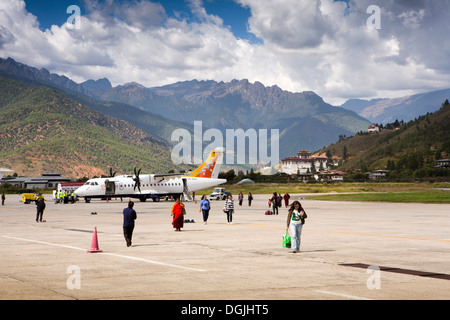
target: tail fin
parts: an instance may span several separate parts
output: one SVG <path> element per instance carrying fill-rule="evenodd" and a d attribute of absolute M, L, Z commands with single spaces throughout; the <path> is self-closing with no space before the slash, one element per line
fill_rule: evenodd
<path fill-rule="evenodd" d="M 191 177 L 210 178 L 218 178 L 220 167 L 222 163 L 222 156 L 224 152 L 224 148 L 217 148 L 212 150 L 206 161 L 204 162 L 197 168 L 195 170 L 188 173 L 187 176 Z"/>

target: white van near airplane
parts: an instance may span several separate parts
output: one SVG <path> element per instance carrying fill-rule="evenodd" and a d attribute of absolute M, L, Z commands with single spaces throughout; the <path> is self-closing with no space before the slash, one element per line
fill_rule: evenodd
<path fill-rule="evenodd" d="M 138 171 L 134 168 L 134 175 L 128 175 L 114 176 L 106 178 L 94 178 L 89 180 L 74 192 L 79 197 L 84 197 L 86 201 L 91 198 L 120 197 L 125 197 L 136 198 L 143 202 L 150 198 L 154 201 L 159 201 L 160 197 L 173 196 L 179 196 L 183 195 L 190 200 L 189 193 L 216 186 L 221 184 L 226 183 L 227 179 L 219 179 L 218 176 L 222 160 L 222 156 L 224 152 L 221 147 L 211 151 L 206 161 L 201 164 L 197 169 L 185 174 L 150 174 L 140 175 L 141 168 Z"/>

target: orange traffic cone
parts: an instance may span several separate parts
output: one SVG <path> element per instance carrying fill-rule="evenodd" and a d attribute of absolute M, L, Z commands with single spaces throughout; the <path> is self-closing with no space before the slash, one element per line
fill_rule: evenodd
<path fill-rule="evenodd" d="M 97 235 L 97 230 L 95 226 L 94 228 L 94 232 L 92 240 L 91 249 L 86 252 L 94 253 L 98 252 L 102 252 L 103 251 L 99 249 Z"/>

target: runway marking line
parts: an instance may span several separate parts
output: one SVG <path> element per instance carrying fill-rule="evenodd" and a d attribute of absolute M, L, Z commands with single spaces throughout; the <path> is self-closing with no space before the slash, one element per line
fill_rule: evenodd
<path fill-rule="evenodd" d="M 148 263 L 153 264 L 170 267 L 200 272 L 206 272 L 206 270 L 202 269 L 195 268 L 177 265 L 165 263 L 157 261 L 147 259 L 117 254 L 104 252 L 94 253 L 97 255 L 106 255 L 116 257 Z M 8 239 L 16 240 L 34 243 L 46 245 L 59 247 L 71 249 L 81 251 L 87 251 L 86 249 L 65 245 L 41 241 L 22 238 L 7 236 L 2 235 L 1 237 Z"/>

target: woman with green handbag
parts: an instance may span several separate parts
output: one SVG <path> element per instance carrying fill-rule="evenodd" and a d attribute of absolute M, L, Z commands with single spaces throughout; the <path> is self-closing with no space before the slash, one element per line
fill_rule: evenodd
<path fill-rule="evenodd" d="M 291 243 L 292 253 L 296 253 L 300 252 L 301 235 L 302 231 L 302 227 L 307 216 L 301 205 L 299 201 L 294 201 L 290 207 L 288 212 L 287 223 L 286 231 L 289 230 L 291 235 Z"/>

